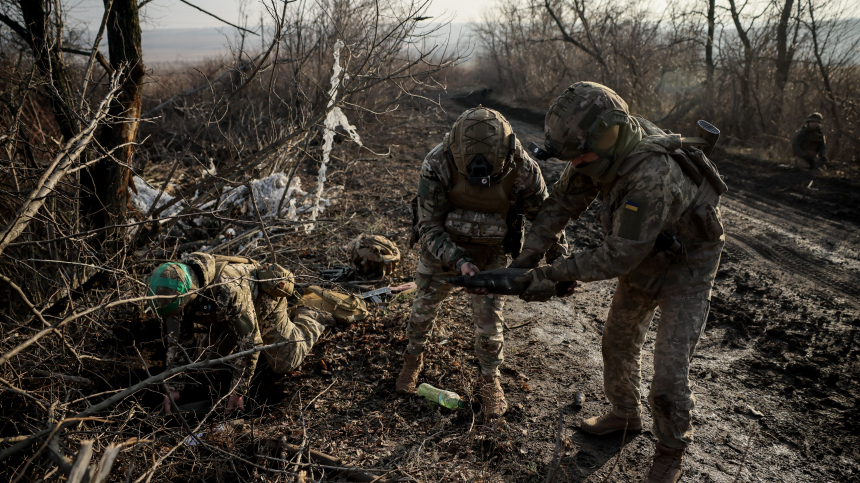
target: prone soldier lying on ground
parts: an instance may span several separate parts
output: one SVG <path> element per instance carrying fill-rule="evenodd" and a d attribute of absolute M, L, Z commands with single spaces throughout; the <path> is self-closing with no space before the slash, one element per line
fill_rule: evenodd
<path fill-rule="evenodd" d="M 214 256 L 202 252 L 183 256 L 180 262 L 168 262 L 157 267 L 147 281 L 148 295 L 173 296 L 151 299 L 152 308 L 164 322 L 167 351 L 166 369 L 171 369 L 191 362 L 192 358 L 201 357 L 206 350 L 213 350 L 224 356 L 235 350 L 247 351 L 257 347 L 279 343 L 284 345 L 262 351 L 273 371 L 282 374 L 297 368 L 324 330 L 324 325 L 330 325 L 334 320 L 330 314 L 303 306 L 297 307 L 294 321 L 289 318 L 287 298 L 294 292 L 293 274 L 275 263 L 262 266 L 250 259 L 238 257 Z M 260 353 L 254 352 L 235 361 L 227 409 L 244 408 L 244 397 L 248 392 Z M 167 394 L 164 399 L 164 411 L 169 415 L 187 381 L 181 375 L 166 382 Z"/>

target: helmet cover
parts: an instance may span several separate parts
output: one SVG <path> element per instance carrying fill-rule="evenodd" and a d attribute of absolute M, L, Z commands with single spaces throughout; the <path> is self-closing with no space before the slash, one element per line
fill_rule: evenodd
<path fill-rule="evenodd" d="M 147 280 L 147 296 L 172 296 L 172 298 L 160 298 L 150 299 L 150 304 L 154 311 L 161 317 L 173 315 L 179 311 L 190 301 L 194 299 L 194 295 L 185 295 L 199 287 L 197 277 L 187 264 L 173 262 L 168 262 L 157 267 Z"/>
<path fill-rule="evenodd" d="M 396 268 L 401 259 L 401 255 L 397 246 L 391 241 L 383 236 L 375 235 L 364 235 L 362 234 L 351 242 L 349 246 L 351 265 L 360 273 L 364 275 L 378 274 L 384 277 L 392 273 Z"/>
<path fill-rule="evenodd" d="M 257 279 L 260 284 L 260 288 L 266 293 L 277 298 L 288 297 L 292 295 L 294 288 L 294 277 L 292 272 L 275 263 L 269 263 L 257 270 Z"/>
<path fill-rule="evenodd" d="M 480 106 L 469 109 L 459 116 L 455 122 L 445 142 L 445 150 L 449 153 L 457 169 L 463 176 L 482 177 L 490 177 L 500 174 L 506 166 L 516 142 L 511 126 L 501 113 L 495 110 Z"/>
<path fill-rule="evenodd" d="M 618 131 L 615 126 L 630 123 L 628 105 L 617 93 L 605 86 L 592 82 L 579 82 L 567 88 L 551 106 L 545 117 L 545 150 L 554 157 L 562 159 L 572 159 L 589 152 L 608 149 L 614 142 L 613 136 L 617 136 Z"/>
<path fill-rule="evenodd" d="M 817 112 L 814 112 L 808 116 L 807 121 L 808 122 L 816 122 L 821 123 L 823 120 L 823 115 Z"/>

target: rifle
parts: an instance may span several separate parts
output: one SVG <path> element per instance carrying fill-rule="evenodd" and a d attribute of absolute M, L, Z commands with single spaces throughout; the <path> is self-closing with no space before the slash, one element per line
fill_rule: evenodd
<path fill-rule="evenodd" d="M 402 285 L 390 287 L 388 286 L 358 294 L 359 297 L 365 300 L 369 300 L 377 305 L 382 303 L 382 296 L 389 295 L 400 292 L 408 291 L 417 287 L 414 281 Z"/>

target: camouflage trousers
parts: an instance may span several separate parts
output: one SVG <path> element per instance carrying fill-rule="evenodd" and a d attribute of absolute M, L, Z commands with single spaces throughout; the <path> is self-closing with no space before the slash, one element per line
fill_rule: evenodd
<path fill-rule="evenodd" d="M 407 327 L 408 344 L 407 351 L 414 355 L 421 353 L 433 328 L 439 306 L 452 290 L 453 286 L 446 283 L 446 279 L 460 274 L 446 268 L 441 261 L 425 250 L 420 256 L 416 278 L 416 283 L 418 287 Z M 503 361 L 503 322 L 502 311 L 504 303 L 504 296 L 496 295 L 478 295 L 470 294 L 476 337 L 476 354 L 484 376 L 498 376 L 498 368 Z M 486 270 L 506 267 L 507 258 L 500 247 L 487 247 L 492 251 L 486 259 L 476 261 L 479 269 Z"/>
<path fill-rule="evenodd" d="M 604 365 L 604 390 L 615 414 L 622 417 L 638 417 L 641 413 L 641 351 L 652 319 L 658 306 L 661 310 L 654 350 L 654 375 L 648 399 L 651 406 L 654 423 L 654 433 L 660 443 L 671 448 L 685 448 L 693 441 L 692 413 L 695 403 L 689 381 L 690 362 L 697 343 L 703 332 L 710 305 L 709 298 L 710 290 L 692 294 L 670 296 L 658 299 L 632 286 L 623 276 L 619 281 L 603 333 L 602 350 Z"/>
<path fill-rule="evenodd" d="M 280 374 L 296 370 L 326 328 L 308 314 L 300 315 L 291 320 L 287 311 L 285 298 L 281 306 L 276 307 L 247 338 L 251 340 L 256 339 L 258 333 L 263 345 L 268 345 L 285 342 L 285 344 L 278 347 L 262 351 L 273 371 Z M 210 344 L 216 353 L 221 356 L 229 354 L 237 348 L 238 344 L 231 331 L 217 329 L 224 326 L 213 326 L 212 330 L 201 337 L 199 342 L 204 348 Z M 242 364 L 245 358 L 240 358 L 233 364 Z"/>

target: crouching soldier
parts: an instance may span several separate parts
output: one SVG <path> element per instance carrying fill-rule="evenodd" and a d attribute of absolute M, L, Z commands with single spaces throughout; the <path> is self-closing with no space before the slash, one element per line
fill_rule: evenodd
<path fill-rule="evenodd" d="M 201 253 L 183 256 L 181 262 L 168 262 L 157 267 L 147 280 L 148 296 L 173 296 L 151 299 L 152 307 L 165 323 L 167 351 L 166 369 L 170 369 L 190 363 L 190 359 L 200 355 L 190 344 L 195 332 L 203 332 L 197 343 L 198 348 L 212 347 L 222 356 L 234 351 L 247 351 L 261 346 L 287 342 L 280 346 L 262 351 L 274 372 L 282 374 L 297 368 L 325 329 L 333 320 L 329 314 L 300 306 L 293 321 L 288 315 L 287 298 L 292 294 L 294 286 L 292 273 L 276 264 L 261 266 L 248 258 L 217 256 Z M 227 409 L 242 409 L 260 353 L 254 352 L 235 360 L 231 388 Z M 169 415 L 184 386 L 183 374 L 166 382 L 168 393 L 164 399 L 164 411 Z"/>
<path fill-rule="evenodd" d="M 800 169 L 817 169 L 827 162 L 826 151 L 826 141 L 821 126 L 824 117 L 819 113 L 815 112 L 808 116 L 805 125 L 795 132 L 792 139 L 792 146 L 796 161 L 796 167 Z"/>
<path fill-rule="evenodd" d="M 725 240 L 719 209 L 720 195 L 727 189 L 713 166 L 700 150 L 683 148 L 680 136 L 667 134 L 643 118 L 630 115 L 627 105 L 613 90 L 596 83 L 580 82 L 567 89 L 551 106 L 545 121 L 547 151 L 556 158 L 570 162 L 531 226 L 521 256 L 511 265 L 521 268 L 536 267 L 540 253 L 550 247 L 554 237 L 571 219 L 576 220 L 599 195 L 602 206 L 599 218 L 607 233 L 601 247 L 577 252 L 546 267 L 535 268 L 530 272 L 531 284 L 522 297 L 528 300 L 546 300 L 555 293 L 555 283 L 565 281 L 586 282 L 619 278 L 602 338 L 605 393 L 612 407 L 606 414 L 581 421 L 581 430 L 595 435 L 642 430 L 640 394 L 641 378 L 641 350 L 657 306 L 661 311 L 654 347 L 654 376 L 648 396 L 654 423 L 653 432 L 658 442 L 647 483 L 666 483 L 679 481 L 685 449 L 693 441 L 692 412 L 695 401 L 688 377 L 691 357 L 705 327 L 711 292 Z"/>
<path fill-rule="evenodd" d="M 496 111 L 478 106 L 463 113 L 454 124 L 449 134 L 424 159 L 418 184 L 417 209 L 417 227 L 421 250 L 416 279 L 418 288 L 407 327 L 408 343 L 403 367 L 396 381 L 396 390 L 400 393 L 414 393 L 423 364 L 423 351 L 440 305 L 453 288 L 445 279 L 457 275 L 473 275 L 482 270 L 502 268 L 507 265 L 506 251 L 518 253 L 522 242 L 522 217 L 533 219 L 548 193 L 537 163 L 524 151 L 505 118 Z M 499 380 L 499 366 L 503 360 L 503 297 L 483 292 L 470 295 L 476 333 L 476 351 L 480 366 L 479 388 L 486 418 L 497 418 L 506 411 L 507 405 Z"/>

